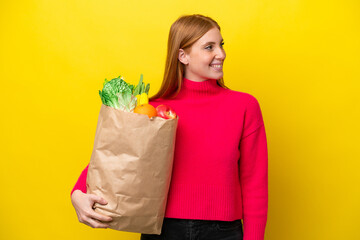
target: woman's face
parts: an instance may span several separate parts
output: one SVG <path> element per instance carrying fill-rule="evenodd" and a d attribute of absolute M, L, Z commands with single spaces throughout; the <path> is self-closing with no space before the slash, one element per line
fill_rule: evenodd
<path fill-rule="evenodd" d="M 211 29 L 192 45 L 190 49 L 186 52 L 182 49 L 179 50 L 179 59 L 185 66 L 185 73 L 184 77 L 191 80 L 196 81 L 204 81 L 210 79 L 221 79 L 223 76 L 223 63 L 226 56 L 225 51 L 223 48 L 223 40 L 220 31 L 215 27 Z"/>

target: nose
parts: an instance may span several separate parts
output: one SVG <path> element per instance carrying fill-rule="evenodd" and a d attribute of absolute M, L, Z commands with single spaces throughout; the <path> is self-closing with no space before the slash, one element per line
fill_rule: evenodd
<path fill-rule="evenodd" d="M 226 56 L 225 50 L 222 48 L 217 48 L 216 57 L 217 59 L 224 60 Z"/>

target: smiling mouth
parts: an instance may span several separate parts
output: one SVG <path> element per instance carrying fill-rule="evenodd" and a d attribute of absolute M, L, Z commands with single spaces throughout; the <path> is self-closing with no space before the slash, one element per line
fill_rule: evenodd
<path fill-rule="evenodd" d="M 222 64 L 214 64 L 210 65 L 211 67 L 217 70 L 222 70 Z"/>

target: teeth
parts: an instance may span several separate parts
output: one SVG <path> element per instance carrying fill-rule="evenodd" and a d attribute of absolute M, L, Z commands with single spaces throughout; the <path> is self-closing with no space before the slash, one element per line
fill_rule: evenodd
<path fill-rule="evenodd" d="M 223 66 L 221 65 L 210 65 L 213 67 L 217 68 L 221 68 Z"/>

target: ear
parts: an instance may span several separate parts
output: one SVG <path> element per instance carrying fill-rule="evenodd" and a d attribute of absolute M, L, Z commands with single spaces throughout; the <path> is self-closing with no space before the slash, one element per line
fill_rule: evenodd
<path fill-rule="evenodd" d="M 185 65 L 189 64 L 188 63 L 188 61 L 186 53 L 183 49 L 179 49 L 179 53 L 178 57 L 179 61 Z"/>

